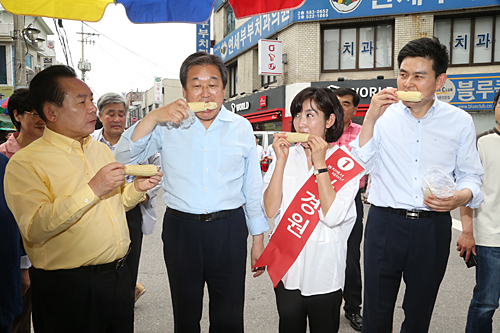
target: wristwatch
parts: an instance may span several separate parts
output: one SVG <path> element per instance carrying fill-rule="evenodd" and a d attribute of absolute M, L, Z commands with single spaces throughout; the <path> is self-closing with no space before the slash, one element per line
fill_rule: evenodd
<path fill-rule="evenodd" d="M 328 172 L 328 168 L 322 168 L 320 169 L 315 169 L 313 173 L 316 176 L 321 173 Z"/>

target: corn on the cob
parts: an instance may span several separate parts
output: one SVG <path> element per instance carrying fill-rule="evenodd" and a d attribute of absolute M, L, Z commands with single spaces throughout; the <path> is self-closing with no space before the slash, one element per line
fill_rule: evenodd
<path fill-rule="evenodd" d="M 125 171 L 126 175 L 137 176 L 150 177 L 155 175 L 158 173 L 158 169 L 156 165 L 125 165 Z"/>
<path fill-rule="evenodd" d="M 397 96 L 400 100 L 404 101 L 415 102 L 420 102 L 423 98 L 423 96 L 421 92 L 415 91 L 396 91 Z"/>
<path fill-rule="evenodd" d="M 287 135 L 286 140 L 290 142 L 291 143 L 303 142 L 307 142 L 308 139 L 310 134 L 306 133 L 287 132 L 286 133 Z"/>
<path fill-rule="evenodd" d="M 199 112 L 207 110 L 211 110 L 216 109 L 218 105 L 217 104 L 216 102 L 189 102 L 188 105 L 189 105 L 189 109 L 194 112 Z"/>

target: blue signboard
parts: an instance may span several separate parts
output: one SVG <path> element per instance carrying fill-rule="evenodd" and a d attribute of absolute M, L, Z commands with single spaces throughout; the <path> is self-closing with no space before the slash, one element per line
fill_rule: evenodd
<path fill-rule="evenodd" d="M 256 45 L 259 39 L 266 39 L 293 22 L 299 22 L 373 16 L 383 16 L 399 14 L 407 14 L 434 11 L 471 8 L 500 5 L 500 0 L 308 0 L 299 9 L 257 16 L 251 18 L 220 42 L 214 46 L 214 53 L 226 61 Z"/>
<path fill-rule="evenodd" d="M 246 22 L 219 43 L 214 46 L 213 53 L 219 56 L 223 61 L 227 61 L 243 51 L 258 44 L 258 39 L 263 39 L 275 33 L 291 23 L 292 23 L 291 12 L 289 11 L 284 11 L 252 17 Z"/>
<path fill-rule="evenodd" d="M 202 51 L 208 53 L 210 53 L 211 44 L 210 33 L 210 19 L 206 22 L 201 24 L 197 24 L 196 27 L 196 51 L 198 52 Z"/>
<path fill-rule="evenodd" d="M 468 111 L 493 111 L 493 101 L 495 93 L 500 89 L 500 73 L 488 73 L 486 74 L 474 74 L 452 75 L 448 75 L 448 78 L 442 88 L 436 92 L 436 93 L 440 101 L 446 102 Z"/>

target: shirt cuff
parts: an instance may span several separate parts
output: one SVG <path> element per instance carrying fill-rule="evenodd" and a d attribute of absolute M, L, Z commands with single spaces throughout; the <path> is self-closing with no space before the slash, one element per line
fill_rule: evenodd
<path fill-rule="evenodd" d="M 20 261 L 20 265 L 21 269 L 28 269 L 32 266 L 30 261 L 27 255 L 23 255 L 25 256 L 21 256 Z"/>
<path fill-rule="evenodd" d="M 366 165 L 371 158 L 372 158 L 376 151 L 375 146 L 374 140 L 372 137 L 363 147 L 359 147 L 359 135 L 354 141 L 350 143 L 350 146 L 354 148 L 350 151 L 353 153 L 354 157 L 358 159 L 358 161 Z"/>
<path fill-rule="evenodd" d="M 263 215 L 260 217 L 247 220 L 247 224 L 249 231 L 252 236 L 259 235 L 265 233 L 269 228 L 267 220 L 267 218 Z"/>
<path fill-rule="evenodd" d="M 484 197 L 480 189 L 476 184 L 472 183 L 462 183 L 458 185 L 457 186 L 457 190 L 461 191 L 462 190 L 466 188 L 468 188 L 472 193 L 472 198 L 465 206 L 469 207 L 473 209 L 479 208 L 479 207 L 482 203 L 484 201 Z"/>

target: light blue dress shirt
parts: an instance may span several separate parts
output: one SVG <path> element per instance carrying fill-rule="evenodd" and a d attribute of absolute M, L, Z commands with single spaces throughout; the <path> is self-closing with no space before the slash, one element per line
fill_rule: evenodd
<path fill-rule="evenodd" d="M 368 201 L 376 206 L 406 209 L 431 210 L 423 202 L 422 178 L 431 166 L 437 165 L 442 167 L 444 171 L 454 178 L 457 184 L 457 191 L 466 188 L 472 190 L 473 198 L 467 205 L 472 208 L 478 208 L 484 199 L 480 189 L 482 177 L 484 173 L 476 146 L 476 136 L 472 117 L 464 111 L 449 104 L 439 101 L 435 95 L 435 102 L 424 117 L 418 119 L 411 115 L 411 111 L 401 102 L 391 105 L 376 122 L 372 139 L 361 148 L 359 146 L 359 136 L 351 143 L 353 154 L 364 164 L 371 179 L 371 185 L 368 196 Z"/>
<path fill-rule="evenodd" d="M 257 156 L 255 140 L 251 124 L 245 118 L 230 112 L 223 107 L 207 131 L 198 119 L 188 130 L 176 129 L 168 130 L 164 124 L 157 124 L 151 133 L 134 143 L 130 139 L 136 126 L 124 131 L 115 151 L 116 160 L 122 163 L 139 163 L 160 150 L 163 174 L 162 185 L 165 191 L 164 201 L 167 206 L 180 211 L 195 214 L 203 214 L 243 207 L 249 232 L 253 235 L 259 235 L 268 230 L 268 224 L 260 204 L 261 198 L 262 178 Z"/>

